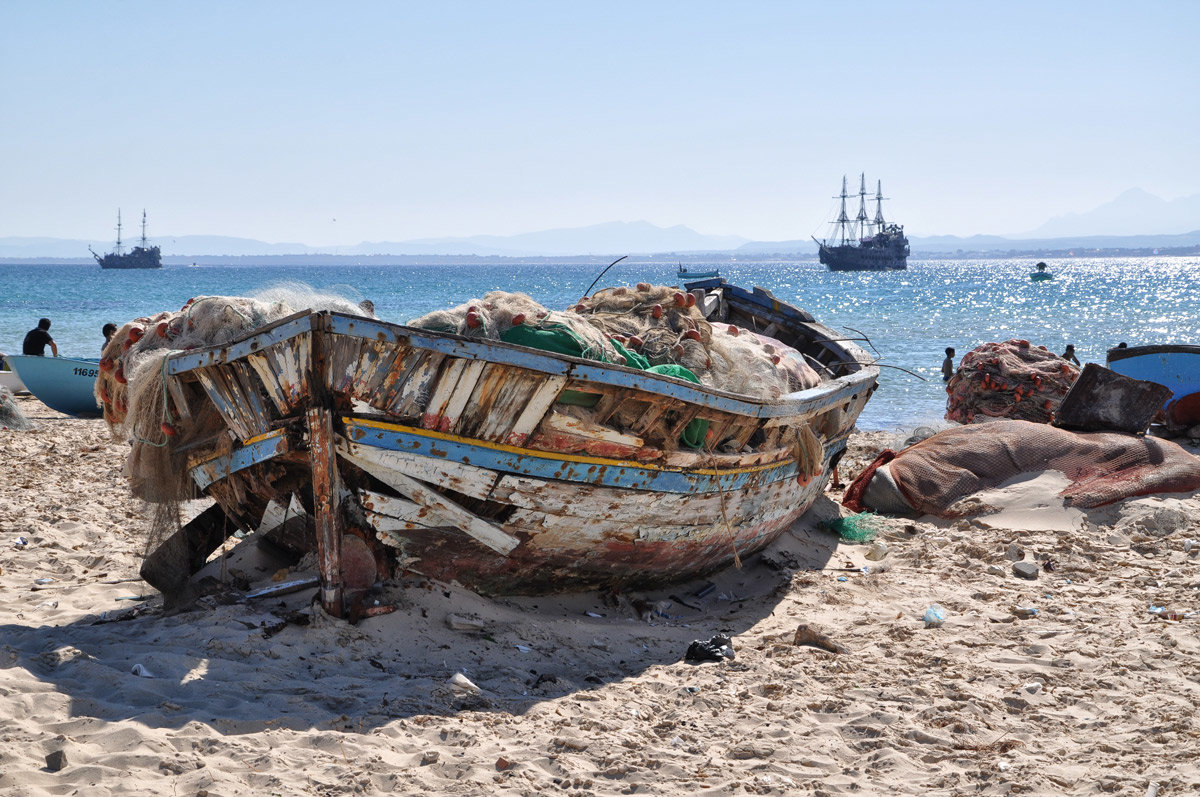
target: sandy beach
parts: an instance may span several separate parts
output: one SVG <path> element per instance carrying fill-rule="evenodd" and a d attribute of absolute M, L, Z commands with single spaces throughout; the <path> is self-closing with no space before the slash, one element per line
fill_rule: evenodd
<path fill-rule="evenodd" d="M 221 584 L 193 610 L 170 614 L 137 574 L 150 521 L 122 478 L 126 445 L 113 441 L 102 421 L 64 417 L 25 395 L 16 403 L 37 428 L 0 434 L 0 794 L 15 795 L 649 794 L 901 794 L 1173 795 L 1200 791 L 1200 634 L 1200 500 L 1195 493 L 1148 496 L 1089 511 L 1067 510 L 1053 499 L 1054 473 L 985 495 L 995 512 L 969 520 L 875 518 L 876 546 L 843 543 L 821 524 L 844 513 L 833 490 L 764 553 L 704 581 L 667 585 L 654 592 L 485 599 L 454 587 L 415 579 L 387 586 L 397 612 L 351 624 L 323 616 L 309 589 L 267 599 L 246 599 L 247 591 L 317 573 L 303 562 L 288 569 L 248 537 L 230 542 L 201 573 Z M 844 483 L 900 434 L 857 433 L 840 469 Z M 731 636 L 735 658 L 698 664 L 683 661 L 689 644 L 719 634 Z M 1035 564 L 1033 581 L 1013 575 L 1017 560 Z M 941 625 L 923 620 L 935 603 L 945 618 Z"/>

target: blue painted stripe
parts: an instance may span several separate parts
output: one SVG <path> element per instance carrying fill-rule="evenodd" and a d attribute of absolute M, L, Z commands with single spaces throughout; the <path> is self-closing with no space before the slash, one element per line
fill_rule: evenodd
<path fill-rule="evenodd" d="M 668 493 L 688 494 L 735 490 L 752 486 L 761 487 L 796 475 L 795 461 L 739 469 L 719 470 L 704 468 L 689 470 L 667 468 L 646 463 L 578 455 L 562 455 L 478 441 L 430 431 L 345 417 L 346 433 L 349 439 L 362 445 L 423 456 L 438 461 L 452 461 L 505 473 L 584 484 Z"/>
<path fill-rule="evenodd" d="M 226 478 L 232 474 L 290 451 L 286 430 L 281 429 L 249 439 L 244 445 L 228 454 L 212 457 L 194 465 L 190 469 L 191 476 L 201 490 L 205 489 L 212 484 Z"/>

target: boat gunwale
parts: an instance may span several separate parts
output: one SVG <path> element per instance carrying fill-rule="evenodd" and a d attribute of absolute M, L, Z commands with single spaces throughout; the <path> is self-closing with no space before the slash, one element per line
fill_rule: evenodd
<path fill-rule="evenodd" d="M 760 309 L 777 314 L 781 323 L 806 327 L 816 344 L 826 343 L 844 351 L 859 370 L 824 381 L 812 388 L 783 395 L 775 399 L 758 399 L 620 365 L 532 349 L 520 345 L 486 339 L 469 338 L 452 333 L 431 331 L 338 311 L 301 311 L 253 331 L 228 343 L 167 356 L 167 372 L 175 377 L 195 369 L 222 365 L 327 325 L 329 332 L 398 343 L 403 336 L 412 346 L 458 357 L 526 368 L 543 373 L 619 388 L 632 388 L 727 412 L 755 418 L 769 418 L 812 413 L 844 399 L 851 400 L 877 380 L 879 369 L 863 349 L 837 336 L 833 330 L 814 320 L 802 320 L 807 314 L 765 293 L 764 297 L 737 288 L 741 298 L 748 299 Z M 789 319 L 784 308 L 797 315 Z M 366 333 L 354 327 L 365 327 Z"/>
<path fill-rule="evenodd" d="M 1121 348 L 1113 348 L 1106 351 L 1106 361 L 1110 363 L 1121 360 L 1144 356 L 1152 356 L 1162 354 L 1193 354 L 1200 355 L 1200 344 L 1153 344 L 1155 345 L 1136 346 Z"/>

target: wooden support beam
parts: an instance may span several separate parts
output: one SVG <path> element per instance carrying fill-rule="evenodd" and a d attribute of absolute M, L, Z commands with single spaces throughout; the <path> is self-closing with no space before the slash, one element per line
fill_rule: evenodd
<path fill-rule="evenodd" d="M 336 452 L 332 426 L 332 414 L 327 407 L 317 406 L 307 410 L 310 459 L 321 587 L 320 598 L 323 609 L 332 616 L 340 617 L 344 615 L 343 587 L 341 569 L 341 544 L 344 525 L 339 499 L 341 489 L 336 461 Z"/>

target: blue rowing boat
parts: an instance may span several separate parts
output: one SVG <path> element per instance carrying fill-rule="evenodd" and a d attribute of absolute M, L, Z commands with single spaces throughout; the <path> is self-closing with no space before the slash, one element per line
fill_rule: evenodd
<path fill-rule="evenodd" d="M 79 359 L 25 355 L 8 355 L 5 359 L 29 392 L 49 408 L 70 415 L 80 417 L 97 417 L 102 414 L 94 392 L 99 368 L 98 359 Z"/>

